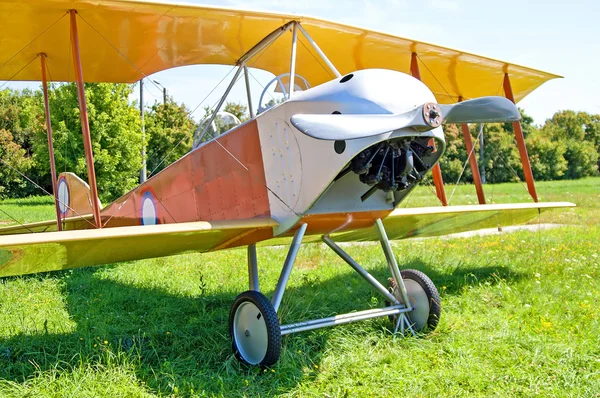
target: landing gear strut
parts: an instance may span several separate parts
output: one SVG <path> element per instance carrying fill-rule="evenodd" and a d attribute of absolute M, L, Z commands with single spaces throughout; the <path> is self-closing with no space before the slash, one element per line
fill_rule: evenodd
<path fill-rule="evenodd" d="M 441 310 L 439 295 L 433 283 L 424 273 L 414 270 L 406 270 L 400 271 L 382 222 L 378 219 L 374 224 L 391 274 L 391 286 L 389 290 L 369 273 L 327 235 L 322 236 L 323 241 L 377 291 L 386 299 L 386 307 L 355 312 L 319 319 L 284 325 L 279 324 L 277 313 L 280 304 L 307 225 L 301 225 L 295 233 L 271 301 L 258 291 L 258 274 L 255 245 L 248 247 L 248 265 L 250 290 L 237 297 L 231 310 L 229 320 L 229 327 L 234 353 L 241 362 L 251 365 L 270 366 L 277 362 L 281 348 L 281 336 L 294 333 L 380 317 L 390 317 L 394 323 L 394 333 L 399 332 L 404 335 L 406 330 L 414 335 L 419 332 L 435 329 L 439 320 Z"/>

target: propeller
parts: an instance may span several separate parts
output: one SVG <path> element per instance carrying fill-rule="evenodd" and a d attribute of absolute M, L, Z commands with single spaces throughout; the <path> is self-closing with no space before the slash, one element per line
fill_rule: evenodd
<path fill-rule="evenodd" d="M 520 114 L 516 106 L 509 100 L 503 97 L 491 96 L 465 101 L 451 105 L 440 105 L 433 103 L 427 103 L 406 112 L 398 114 L 381 115 L 365 114 L 325 114 L 299 114 L 292 116 L 291 123 L 299 130 L 311 137 L 322 140 L 348 140 L 364 138 L 408 127 L 412 127 L 419 131 L 426 131 L 440 126 L 442 122 L 449 123 L 478 123 L 520 121 Z"/>

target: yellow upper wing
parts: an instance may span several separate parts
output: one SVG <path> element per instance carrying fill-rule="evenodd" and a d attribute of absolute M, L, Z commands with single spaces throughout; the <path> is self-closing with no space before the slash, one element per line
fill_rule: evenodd
<path fill-rule="evenodd" d="M 417 52 L 422 63 L 421 78 L 441 103 L 454 103 L 460 95 L 465 99 L 497 94 L 505 72 L 509 73 L 516 102 L 545 82 L 559 76 L 510 63 L 370 30 L 305 16 L 191 5 L 164 4 L 147 1 L 117 0 L 9 0 L 0 2 L 0 80 L 41 80 L 40 62 L 36 58 L 39 53 L 46 52 L 51 79 L 55 81 L 73 81 L 74 77 L 70 47 L 69 17 L 65 13 L 70 9 L 76 9 L 84 80 L 92 82 L 134 82 L 147 75 L 174 67 L 198 64 L 215 64 L 234 65 L 239 58 L 273 30 L 292 20 L 299 21 L 342 74 L 365 68 L 385 68 L 409 73 L 411 52 Z M 291 35 L 279 39 L 249 65 L 278 75 L 289 70 Z M 299 46 L 296 73 L 305 77 L 314 86 L 329 80 L 333 77 L 327 69 L 319 65 L 313 56 L 318 56 L 303 37 Z"/>

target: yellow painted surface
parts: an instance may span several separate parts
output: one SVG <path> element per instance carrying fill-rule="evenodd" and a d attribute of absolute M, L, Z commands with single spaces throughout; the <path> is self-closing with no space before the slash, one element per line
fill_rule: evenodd
<path fill-rule="evenodd" d="M 387 217 L 383 221 L 389 240 L 396 240 L 417 237 L 431 237 L 500 226 L 504 227 L 523 224 L 537 217 L 541 212 L 556 208 L 562 208 L 575 207 L 575 204 L 567 202 L 550 202 L 546 203 L 526 203 L 432 207 L 396 209 Z M 331 237 L 337 242 L 379 241 L 375 227 L 354 230 L 332 233 Z M 285 245 L 291 243 L 291 237 L 276 237 L 259 244 L 263 246 Z M 303 239 L 303 243 L 320 242 L 322 236 L 318 235 L 307 236 Z M 332 229 L 337 227 L 332 225 Z"/>
<path fill-rule="evenodd" d="M 213 222 L 197 222 L 148 226 L 141 226 L 25 234 L 0 236 L 0 277 L 81 267 L 172 255 L 191 251 L 205 252 L 243 233 L 264 229 L 270 229 L 278 224 L 271 219 L 259 219 Z"/>
<path fill-rule="evenodd" d="M 197 222 L 157 225 L 23 234 L 0 236 L 0 277 L 97 265 L 177 254 L 191 251 L 202 252 L 217 250 L 222 245 L 253 233 L 270 230 L 278 224 L 270 218 L 213 222 Z M 540 212 L 555 208 L 575 207 L 573 203 L 558 202 L 554 203 L 533 203 L 436 207 L 397 209 L 383 220 L 389 239 L 434 236 L 492 227 L 522 224 L 538 216 Z M 335 242 L 374 241 L 378 239 L 374 227 L 331 234 Z M 277 237 L 260 242 L 261 246 L 288 245 L 292 237 Z M 303 243 L 320 242 L 320 233 L 304 237 Z M 231 247 L 251 243 L 245 240 Z"/>
<path fill-rule="evenodd" d="M 47 53 L 50 79 L 56 81 L 74 81 L 71 49 L 68 10 L 75 9 L 78 13 L 78 25 L 84 80 L 91 82 L 135 82 L 145 75 L 180 66 L 202 64 L 234 65 L 239 58 L 269 33 L 291 20 L 299 21 L 342 74 L 365 68 L 385 68 L 409 73 L 411 51 L 418 53 L 422 80 L 434 93 L 440 103 L 453 103 L 460 96 L 466 99 L 489 95 L 501 95 L 503 73 L 509 72 L 516 102 L 520 100 L 544 82 L 560 76 L 439 46 L 305 16 L 190 5 L 164 4 L 146 1 L 116 0 L 42 0 L 14 1 L 0 1 L 0 80 L 42 80 L 38 53 Z M 250 61 L 248 66 L 265 70 L 277 75 L 289 71 L 291 35 L 288 31 L 265 51 Z M 314 86 L 334 78 L 303 35 L 299 35 L 297 73 L 303 76 Z"/>

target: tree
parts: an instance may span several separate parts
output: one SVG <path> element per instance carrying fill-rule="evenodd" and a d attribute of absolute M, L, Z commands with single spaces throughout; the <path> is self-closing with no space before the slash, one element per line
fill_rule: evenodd
<path fill-rule="evenodd" d="M 147 114 L 145 120 L 145 130 L 148 138 L 147 153 L 147 167 L 151 175 L 157 173 L 189 152 L 192 146 L 192 140 L 196 125 L 195 121 L 191 118 L 189 110 L 183 104 L 179 105 L 170 99 L 165 104 L 161 103 L 155 103 Z"/>
<path fill-rule="evenodd" d="M 514 135 L 512 131 L 505 130 L 503 124 L 492 123 L 484 125 L 483 133 L 485 138 L 484 153 L 484 162 L 486 173 L 486 180 L 490 183 L 496 183 L 514 181 L 519 179 L 523 179 L 522 167 L 517 147 L 514 141 Z M 473 124 L 472 129 L 477 128 Z"/>
<path fill-rule="evenodd" d="M 554 180 L 563 178 L 568 167 L 568 163 L 564 157 L 566 150 L 566 144 L 562 141 L 553 141 L 541 131 L 536 131 L 527 138 L 526 142 L 531 166 L 535 180 Z"/>
<path fill-rule="evenodd" d="M 241 122 L 246 122 L 249 118 L 249 114 L 247 113 L 248 107 L 240 103 L 228 102 L 227 102 L 224 108 L 224 111 L 232 114 L 238 118 Z"/>
<path fill-rule="evenodd" d="M 26 156 L 31 156 L 34 137 L 36 131 L 43 127 L 44 119 L 44 113 L 41 92 L 27 89 L 21 91 L 8 89 L 0 90 L 0 128 L 5 130 L 11 132 L 14 142 L 26 151 Z"/>
<path fill-rule="evenodd" d="M 138 110 L 127 100 L 133 88 L 126 84 L 98 83 L 86 83 L 85 88 L 89 123 L 99 195 L 103 202 L 111 201 L 134 187 L 138 182 L 141 165 L 141 129 Z M 87 181 L 87 170 L 84 153 L 76 87 L 74 83 L 55 85 L 49 95 L 57 170 L 71 171 Z M 51 186 L 48 150 L 45 138 L 46 131 L 40 129 L 37 133 L 34 148 L 40 174 L 46 186 Z"/>
<path fill-rule="evenodd" d="M 452 124 L 444 126 L 444 130 L 446 141 L 446 148 L 444 154 L 440 160 L 440 166 L 443 176 L 443 180 L 447 183 L 456 183 L 461 175 L 465 161 L 467 157 L 464 141 L 460 127 L 460 126 Z M 472 180 L 472 175 L 470 169 L 468 166 L 460 180 L 463 182 Z"/>
<path fill-rule="evenodd" d="M 2 130 L 2 158 L 21 172 L 29 174 L 33 171 L 36 164 L 32 156 L 32 151 L 35 132 L 42 127 L 44 119 L 41 96 L 40 92 L 27 89 L 21 91 L 6 89 L 0 91 L 0 130 Z M 3 164 L 4 171 L 0 173 L 1 178 L 0 185 L 1 194 L 6 197 L 21 197 L 36 193 L 36 187 L 28 182 L 24 178 L 13 171 L 6 170 L 7 166 Z M 35 176 L 30 176 L 33 180 L 38 181 Z"/>
<path fill-rule="evenodd" d="M 555 113 L 551 119 L 548 119 L 542 128 L 542 132 L 549 137 L 555 142 L 563 142 L 566 146 L 564 157 L 568 164 L 568 168 L 564 176 L 565 178 L 570 179 L 579 178 L 587 176 L 597 175 L 599 164 L 598 165 L 599 158 L 597 142 L 598 123 L 588 114 L 584 112 L 576 112 L 567 110 Z"/>
<path fill-rule="evenodd" d="M 31 158 L 25 156 L 26 152 L 19 144 L 14 141 L 13 136 L 10 131 L 4 129 L 0 129 L 0 159 L 3 159 L 0 163 L 0 198 L 21 196 L 19 194 L 24 192 L 28 192 L 27 187 L 28 182 L 18 173 L 26 174 L 31 169 L 33 162 Z"/>

